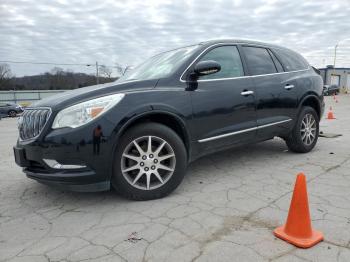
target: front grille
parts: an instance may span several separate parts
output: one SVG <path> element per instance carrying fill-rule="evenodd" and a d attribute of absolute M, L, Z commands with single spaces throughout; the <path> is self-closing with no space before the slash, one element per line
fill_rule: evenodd
<path fill-rule="evenodd" d="M 50 116 L 51 111 L 47 108 L 32 108 L 34 109 L 29 108 L 25 109 L 20 118 L 19 121 L 18 125 L 20 138 L 23 140 L 26 140 L 34 138 L 38 136 L 44 127 L 46 123 Z"/>

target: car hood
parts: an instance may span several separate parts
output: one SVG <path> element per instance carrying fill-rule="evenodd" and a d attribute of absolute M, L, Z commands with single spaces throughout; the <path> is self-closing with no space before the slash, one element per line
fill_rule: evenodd
<path fill-rule="evenodd" d="M 147 90 L 152 89 L 157 85 L 158 79 L 153 80 L 135 81 L 115 82 L 85 87 L 63 92 L 38 101 L 31 106 L 34 107 L 49 107 L 53 109 L 60 109 L 67 106 L 81 102 L 98 97 L 117 93 L 134 92 Z"/>

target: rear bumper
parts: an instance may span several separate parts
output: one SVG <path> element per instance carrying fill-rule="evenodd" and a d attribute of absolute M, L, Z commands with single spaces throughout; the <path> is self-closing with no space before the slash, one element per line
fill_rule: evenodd
<path fill-rule="evenodd" d="M 322 98 L 320 109 L 320 118 L 321 120 L 324 114 L 325 108 L 325 102 Z"/>

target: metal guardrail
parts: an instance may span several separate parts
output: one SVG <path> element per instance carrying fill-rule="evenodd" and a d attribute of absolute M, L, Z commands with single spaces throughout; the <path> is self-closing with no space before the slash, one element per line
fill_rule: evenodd
<path fill-rule="evenodd" d="M 30 104 L 35 101 L 40 100 L 47 97 L 60 93 L 64 92 L 69 90 L 19 90 L 13 91 L 15 90 L 11 90 L 9 91 L 0 91 L 0 102 L 11 102 L 23 104 Z"/>

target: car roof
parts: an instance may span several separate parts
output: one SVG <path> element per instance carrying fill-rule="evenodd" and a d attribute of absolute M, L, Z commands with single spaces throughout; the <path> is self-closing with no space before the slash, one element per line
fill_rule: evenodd
<path fill-rule="evenodd" d="M 231 44 L 244 44 L 257 45 L 269 48 L 274 48 L 278 49 L 289 50 L 295 53 L 297 53 L 296 52 L 287 48 L 277 45 L 253 40 L 241 39 L 212 39 L 214 40 L 201 41 L 203 42 L 196 43 L 189 45 L 182 46 L 164 51 L 156 54 L 152 57 L 165 53 L 177 50 L 184 48 L 193 47 L 208 47 L 217 44 L 226 44 L 224 43 Z"/>
<path fill-rule="evenodd" d="M 199 43 L 200 45 L 204 45 L 209 46 L 214 44 L 227 43 L 246 44 L 257 45 L 274 48 L 285 49 L 289 49 L 278 45 L 262 42 L 254 40 L 238 39 L 214 39 L 216 40 L 212 40 L 204 41 Z"/>
<path fill-rule="evenodd" d="M 254 40 L 240 39 L 212 39 L 214 40 L 209 40 L 189 45 L 183 46 L 182 46 L 164 51 L 157 54 L 156 55 L 180 49 L 189 47 L 202 46 L 210 46 L 216 44 L 220 44 L 225 43 L 230 44 L 228 43 L 241 44 L 247 44 L 263 46 L 273 48 L 283 49 L 290 50 L 290 49 L 277 45 Z"/>

